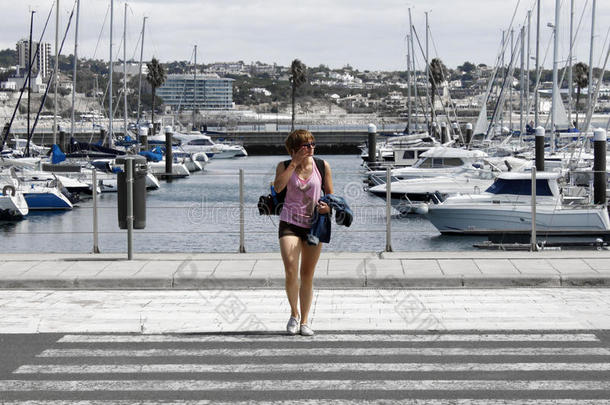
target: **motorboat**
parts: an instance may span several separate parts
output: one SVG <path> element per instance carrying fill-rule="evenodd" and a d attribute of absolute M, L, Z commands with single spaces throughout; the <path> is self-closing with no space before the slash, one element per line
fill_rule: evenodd
<path fill-rule="evenodd" d="M 456 173 L 450 176 L 441 176 L 429 178 L 417 178 L 392 181 L 390 186 L 391 198 L 391 205 L 403 215 L 410 213 L 423 214 L 427 212 L 429 202 L 433 199 L 440 201 L 445 200 L 448 196 L 456 194 L 477 194 L 485 190 L 492 184 L 497 173 L 490 170 L 473 168 Z M 387 195 L 387 187 L 384 182 L 369 188 L 369 192 L 385 200 Z"/>
<path fill-rule="evenodd" d="M 426 216 L 435 227 L 443 234 L 486 234 L 508 232 L 527 232 L 531 231 L 532 211 L 532 198 L 531 191 L 532 185 L 531 172 L 506 172 L 500 174 L 489 188 L 479 194 L 468 194 L 452 196 L 439 203 L 429 205 Z M 536 216 L 536 228 L 538 232 L 573 234 L 597 232 L 610 230 L 610 222 L 606 205 L 591 205 L 586 195 L 573 198 L 563 194 L 559 182 L 561 174 L 557 172 L 539 172 L 536 176 L 536 194 L 535 198 Z"/>
<path fill-rule="evenodd" d="M 0 178 L 0 186 L 2 193 L 0 196 L 0 220 L 16 220 L 21 219 L 29 213 L 29 209 L 27 203 L 23 194 L 19 188 L 18 180 L 12 176 L 4 175 Z"/>
<path fill-rule="evenodd" d="M 396 179 L 400 180 L 425 177 L 427 178 L 450 175 L 466 169 L 484 166 L 484 160 L 489 157 L 485 152 L 478 150 L 471 150 L 440 146 L 432 148 L 421 154 L 419 159 L 413 166 L 409 167 L 398 168 L 391 170 L 391 176 Z M 373 182 L 377 179 L 382 179 L 386 176 L 385 171 L 374 171 L 369 173 L 369 179 Z"/>
<path fill-rule="evenodd" d="M 222 159 L 226 158 L 243 157 L 247 156 L 247 152 L 242 145 L 235 144 L 215 143 L 210 136 L 197 131 L 192 131 L 187 133 L 174 132 L 172 136 L 175 143 L 182 148 L 184 152 L 193 153 L 204 152 L 209 158 Z M 148 138 L 149 145 L 165 145 L 165 134 L 159 134 Z"/>

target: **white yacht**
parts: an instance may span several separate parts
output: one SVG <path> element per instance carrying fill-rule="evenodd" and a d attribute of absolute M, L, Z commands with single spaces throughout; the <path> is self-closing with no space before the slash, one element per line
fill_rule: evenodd
<path fill-rule="evenodd" d="M 0 220 L 10 220 L 21 219 L 29 213 L 29 209 L 24 196 L 19 187 L 18 181 L 14 176 L 7 174 L 3 174 L 0 178 L 0 186 L 2 193 L 0 196 Z"/>
<path fill-rule="evenodd" d="M 392 177 L 398 179 L 406 179 L 426 177 L 426 178 L 450 175 L 466 169 L 470 169 L 476 167 L 483 167 L 484 161 L 488 156 L 485 152 L 478 150 L 471 150 L 439 146 L 432 148 L 420 155 L 420 158 L 413 166 L 394 169 L 391 172 Z M 385 179 L 385 171 L 374 171 L 369 173 L 369 178 Z"/>
<path fill-rule="evenodd" d="M 441 201 L 454 194 L 477 194 L 485 190 L 492 184 L 497 173 L 491 171 L 486 169 L 473 169 L 471 170 L 464 170 L 453 175 L 449 176 L 441 176 L 429 178 L 417 178 L 402 180 L 396 180 L 391 182 L 391 205 L 402 214 L 414 213 L 423 214 L 427 212 L 428 204 L 433 198 Z M 381 198 L 386 199 L 387 191 L 386 183 L 381 183 L 368 189 L 369 192 Z"/>
<path fill-rule="evenodd" d="M 192 131 L 188 133 L 183 133 L 177 132 L 173 133 L 174 145 L 176 141 L 185 152 L 192 153 L 204 152 L 210 158 L 230 158 L 247 156 L 247 152 L 242 145 L 233 144 L 215 143 L 210 136 L 201 133 L 197 131 Z M 148 138 L 149 144 L 165 145 L 165 134 L 160 134 Z"/>
<path fill-rule="evenodd" d="M 527 232 L 531 229 L 531 173 L 523 172 L 509 172 L 500 174 L 491 186 L 483 193 L 471 195 L 458 195 L 449 197 L 443 202 L 430 205 L 426 214 L 431 223 L 442 233 L 469 234 L 483 234 L 520 231 Z M 562 195 L 558 181 L 560 174 L 553 172 L 539 172 L 536 181 L 536 229 L 541 232 L 563 232 L 573 234 L 610 230 L 610 222 L 606 206 L 588 204 L 588 198 L 568 199 Z"/>

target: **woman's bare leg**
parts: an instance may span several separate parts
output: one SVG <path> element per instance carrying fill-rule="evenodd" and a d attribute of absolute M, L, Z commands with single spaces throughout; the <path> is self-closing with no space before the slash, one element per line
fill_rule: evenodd
<path fill-rule="evenodd" d="M 308 245 L 305 241 L 301 241 L 301 248 L 302 252 L 301 257 L 301 267 L 300 269 L 301 283 L 299 291 L 301 315 L 301 323 L 308 323 L 308 317 L 313 297 L 313 279 L 314 273 L 320 254 L 322 246 L 321 243 L 316 246 Z"/>
<path fill-rule="evenodd" d="M 281 254 L 284 265 L 285 273 L 285 289 L 291 309 L 291 316 L 298 318 L 299 314 L 298 307 L 299 287 L 298 274 L 299 256 L 301 252 L 301 242 L 298 236 L 287 235 L 289 236 L 284 236 L 279 239 Z"/>

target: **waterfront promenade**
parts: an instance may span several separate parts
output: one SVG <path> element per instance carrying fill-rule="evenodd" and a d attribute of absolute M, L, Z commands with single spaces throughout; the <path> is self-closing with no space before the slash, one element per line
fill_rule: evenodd
<path fill-rule="evenodd" d="M 440 288 L 565 287 L 610 287 L 610 250 L 597 250 L 522 252 L 488 251 L 434 252 L 381 252 L 357 253 L 323 252 L 316 270 L 315 288 L 402 288 L 411 289 Z M 76 254 L 3 254 L 0 264 L 0 288 L 55 289 L 175 289 L 224 290 L 265 288 L 270 289 L 283 289 L 284 283 L 283 265 L 278 253 L 143 253 L 134 255 L 134 260 L 128 261 L 126 254 Z"/>

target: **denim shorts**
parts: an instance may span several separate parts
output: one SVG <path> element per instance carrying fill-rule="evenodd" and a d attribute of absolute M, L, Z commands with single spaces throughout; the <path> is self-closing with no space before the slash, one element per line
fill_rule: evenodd
<path fill-rule="evenodd" d="M 303 241 L 307 240 L 307 236 L 311 228 L 304 228 L 284 221 L 280 221 L 279 223 L 278 238 L 281 238 L 285 236 L 295 236 L 299 237 Z"/>

